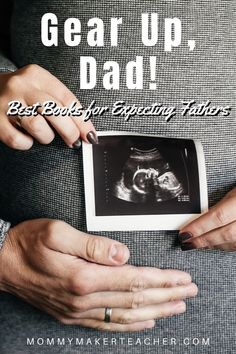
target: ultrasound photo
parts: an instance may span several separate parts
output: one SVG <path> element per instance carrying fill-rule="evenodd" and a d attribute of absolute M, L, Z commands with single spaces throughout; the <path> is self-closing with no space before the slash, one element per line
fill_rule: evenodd
<path fill-rule="evenodd" d="M 172 230 L 179 229 L 185 223 L 198 216 L 207 209 L 207 197 L 206 176 L 203 149 L 200 142 L 187 139 L 178 139 L 119 132 L 99 132 L 99 144 L 95 145 L 83 144 L 83 153 L 87 227 L 89 231 L 124 230 Z"/>

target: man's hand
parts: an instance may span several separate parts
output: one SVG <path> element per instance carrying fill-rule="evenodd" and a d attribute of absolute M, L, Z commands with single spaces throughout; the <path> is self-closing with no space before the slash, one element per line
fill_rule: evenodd
<path fill-rule="evenodd" d="M 227 194 L 224 198 L 206 213 L 186 226 L 180 231 L 179 238 L 182 243 L 181 250 L 188 250 L 197 248 L 214 249 L 218 249 L 230 251 L 236 251 L 236 188 L 235 188 Z"/>
<path fill-rule="evenodd" d="M 24 222 L 11 229 L 0 254 L 0 289 L 18 296 L 35 306 L 49 313 L 64 324 L 73 324 L 105 330 L 118 331 L 137 331 L 153 327 L 156 319 L 185 312 L 185 303 L 181 300 L 197 295 L 197 286 L 191 282 L 190 274 L 177 270 L 163 270 L 154 268 L 125 265 L 129 257 L 129 251 L 126 246 L 114 240 L 99 236 L 88 235 L 75 229 L 64 222 L 46 219 L 38 219 Z M 105 306 L 113 309 L 110 323 L 104 322 Z"/>
<path fill-rule="evenodd" d="M 26 116 L 20 118 L 20 124 L 23 129 L 19 130 L 16 117 L 10 117 L 6 115 L 8 108 L 8 102 L 18 100 L 25 106 L 31 106 L 38 102 L 42 104 L 47 101 L 54 101 L 58 107 L 69 107 L 73 101 L 78 102 L 78 107 L 82 107 L 77 99 L 69 89 L 60 81 L 46 70 L 37 65 L 32 64 L 24 67 L 13 73 L 0 73 L 0 141 L 12 148 L 22 150 L 26 150 L 31 148 L 33 144 L 33 138 L 42 144 L 50 144 L 54 138 L 54 132 L 52 128 L 58 133 L 69 147 L 78 146 L 80 143 L 79 137 L 87 142 L 93 143 L 97 143 L 96 131 L 91 121 L 84 122 L 82 117 L 56 116 L 49 116 L 45 117 L 41 115 L 42 109 L 38 107 L 38 116 Z"/>

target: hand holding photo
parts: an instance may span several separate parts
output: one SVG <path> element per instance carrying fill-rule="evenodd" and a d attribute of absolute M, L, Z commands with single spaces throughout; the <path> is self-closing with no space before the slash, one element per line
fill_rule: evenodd
<path fill-rule="evenodd" d="M 93 146 L 83 143 L 83 152 L 85 187 L 87 230 L 92 231 L 166 230 L 177 230 L 183 227 L 185 223 L 189 222 L 208 209 L 206 174 L 203 150 L 201 142 L 187 139 L 177 139 L 123 132 L 99 132 L 99 144 Z"/>

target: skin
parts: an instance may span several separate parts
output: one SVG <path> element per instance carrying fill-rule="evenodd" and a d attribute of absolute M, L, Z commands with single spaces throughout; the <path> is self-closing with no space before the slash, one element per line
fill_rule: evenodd
<path fill-rule="evenodd" d="M 236 188 L 234 188 L 219 202 L 214 206 L 206 213 L 195 220 L 181 230 L 180 235 L 181 240 L 181 234 L 185 233 L 189 233 L 189 238 L 182 242 L 192 248 L 218 249 L 228 251 L 236 251 Z"/>
<path fill-rule="evenodd" d="M 165 270 L 149 267 L 137 267 L 125 264 L 129 257 L 129 250 L 125 245 L 105 237 L 89 235 L 79 231 L 62 221 L 46 219 L 39 219 L 24 222 L 11 229 L 0 253 L 0 290 L 16 295 L 38 308 L 48 313 L 64 324 L 74 324 L 109 331 L 140 331 L 155 326 L 155 319 L 176 315 L 185 312 L 186 306 L 183 300 L 197 295 L 197 286 L 192 282 L 189 274 L 178 270 Z M 111 307 L 113 310 L 110 323 L 104 323 L 104 307 Z"/>
<path fill-rule="evenodd" d="M 39 219 L 24 222 L 10 229 L 3 248 L 0 253 L 0 290 L 16 295 L 38 308 L 46 312 L 64 324 L 74 324 L 109 331 L 140 331 L 155 326 L 155 319 L 176 315 L 185 312 L 186 307 L 184 299 L 196 296 L 198 290 L 196 285 L 192 283 L 190 275 L 184 272 L 176 270 L 163 270 L 145 267 L 136 267 L 126 264 L 129 258 L 129 250 L 125 245 L 107 238 L 85 234 L 58 220 Z M 0 140 L 11 148 L 22 150 L 31 149 L 35 138 L 40 144 L 49 144 L 54 138 L 56 131 L 68 146 L 72 147 L 75 141 L 80 138 L 86 141 L 88 132 L 96 132 L 91 122 L 76 118 L 44 117 L 40 114 L 36 117 L 26 117 L 21 120 L 21 130 L 16 124 L 16 120 L 6 116 L 8 102 L 16 99 L 22 102 L 25 106 L 44 101 L 53 100 L 61 107 L 70 105 L 76 98 L 61 82 L 47 71 L 36 65 L 29 65 L 13 73 L 0 74 Z M 104 307 L 109 307 L 113 309 L 110 323 L 104 323 Z"/>
<path fill-rule="evenodd" d="M 43 103 L 47 101 L 54 101 L 59 107 L 70 106 L 71 102 L 78 101 L 78 107 L 82 106 L 70 90 L 60 81 L 46 70 L 37 65 L 32 64 L 24 67 L 13 73 L 0 73 L 0 141 L 12 148 L 20 150 L 27 150 L 31 148 L 35 140 L 42 144 L 48 144 L 52 142 L 55 136 L 56 131 L 68 146 L 72 148 L 74 143 L 80 138 L 88 143 L 87 136 L 88 132 L 96 132 L 94 127 L 91 121 L 84 122 L 81 117 L 52 117 L 44 117 L 39 113 L 43 110 L 39 108 L 37 116 L 21 117 L 21 126 L 23 130 L 17 126 L 15 117 L 10 117 L 6 115 L 8 108 L 8 102 L 18 99 L 24 106 L 31 106 L 37 102 Z"/>
<path fill-rule="evenodd" d="M 182 313 L 187 309 L 183 300 L 197 295 L 197 286 L 192 282 L 189 274 L 176 270 L 164 270 L 147 267 L 136 267 L 126 264 L 129 257 L 129 251 L 125 245 L 107 238 L 85 234 L 58 220 L 39 219 L 24 222 L 11 229 L 0 253 L 0 290 L 14 294 L 42 310 L 50 314 L 64 324 L 73 324 L 111 331 L 138 331 L 153 327 L 156 319 Z M 60 81 L 48 72 L 36 65 L 29 65 L 13 73 L 0 74 L 0 140 L 11 148 L 25 150 L 32 148 L 34 139 L 43 144 L 50 144 L 57 132 L 70 148 L 79 137 L 86 141 L 88 132 L 95 130 L 91 122 L 75 118 L 45 117 L 41 116 L 22 118 L 22 132 L 12 119 L 6 116 L 8 102 L 17 99 L 27 106 L 37 102 L 51 100 L 56 101 L 59 106 L 68 106 L 77 99 Z M 207 213 L 184 228 L 181 232 L 190 234 L 191 238 L 182 242 L 188 243 L 194 248 L 218 248 L 228 250 L 236 250 L 235 228 L 236 220 L 236 188 Z M 104 307 L 113 307 L 111 323 L 104 323 Z M 114 246 L 118 246 L 116 255 Z"/>

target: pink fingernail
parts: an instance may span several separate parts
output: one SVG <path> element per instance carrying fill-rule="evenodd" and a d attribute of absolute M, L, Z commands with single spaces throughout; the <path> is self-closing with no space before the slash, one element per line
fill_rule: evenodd
<path fill-rule="evenodd" d="M 186 310 L 186 306 L 184 302 L 177 302 L 175 306 L 176 313 L 184 313 Z"/>
<path fill-rule="evenodd" d="M 128 260 L 128 254 L 129 252 L 127 248 L 123 246 L 115 245 L 113 245 L 110 250 L 110 257 L 116 262 L 122 263 Z"/>
<path fill-rule="evenodd" d="M 149 323 L 144 327 L 147 329 L 153 328 L 155 326 L 155 322 L 151 322 Z"/>
<path fill-rule="evenodd" d="M 198 290 L 197 286 L 195 286 L 191 285 L 187 291 L 187 296 L 196 296 L 198 294 Z"/>

